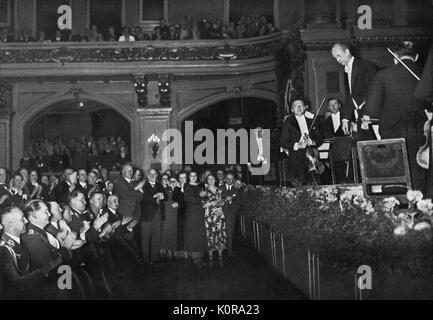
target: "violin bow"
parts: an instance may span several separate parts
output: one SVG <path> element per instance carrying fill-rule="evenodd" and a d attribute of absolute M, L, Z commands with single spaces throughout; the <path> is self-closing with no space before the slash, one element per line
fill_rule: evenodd
<path fill-rule="evenodd" d="M 420 78 L 405 64 L 393 51 L 388 48 L 387 49 L 389 53 L 391 53 L 392 56 L 408 70 L 419 82 L 420 80 Z"/>
<path fill-rule="evenodd" d="M 308 131 L 310 133 L 312 128 L 313 128 L 315 121 L 316 121 L 319 114 L 327 98 L 328 97 L 324 97 L 315 115 Z"/>

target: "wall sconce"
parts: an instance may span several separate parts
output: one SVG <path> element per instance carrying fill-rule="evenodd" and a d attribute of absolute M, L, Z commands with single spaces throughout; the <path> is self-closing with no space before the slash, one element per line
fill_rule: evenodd
<path fill-rule="evenodd" d="M 154 134 L 153 134 L 147 139 L 149 148 L 152 150 L 152 155 L 154 159 L 156 159 L 159 148 L 160 138 L 159 138 Z"/>

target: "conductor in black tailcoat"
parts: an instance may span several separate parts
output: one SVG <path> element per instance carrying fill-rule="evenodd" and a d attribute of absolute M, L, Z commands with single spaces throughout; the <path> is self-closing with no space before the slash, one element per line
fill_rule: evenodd
<path fill-rule="evenodd" d="M 346 87 L 345 98 L 346 96 L 344 107 L 341 112 L 342 130 L 347 136 L 349 133 L 349 123 L 352 122 L 356 123 L 356 134 L 353 136 L 357 136 L 358 140 L 375 140 L 376 137 L 370 124 L 367 130 L 361 129 L 360 120 L 362 117 L 365 104 L 369 88 L 376 73 L 376 67 L 370 62 L 353 56 L 349 47 L 342 43 L 336 43 L 332 49 L 332 56 L 336 59 L 338 63 L 344 66 L 345 70 L 345 83 Z"/>

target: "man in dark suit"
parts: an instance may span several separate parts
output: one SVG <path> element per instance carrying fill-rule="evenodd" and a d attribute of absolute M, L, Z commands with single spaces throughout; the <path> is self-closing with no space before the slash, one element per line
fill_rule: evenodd
<path fill-rule="evenodd" d="M 342 129 L 341 120 L 341 102 L 336 98 L 330 97 L 327 102 L 327 111 L 320 119 L 320 127 L 323 140 L 324 139 L 330 139 L 337 136 L 344 136 L 344 133 Z"/>
<path fill-rule="evenodd" d="M 399 62 L 395 60 L 395 65 L 386 69 L 379 71 L 373 81 L 367 100 L 367 106 L 364 114 L 364 119 L 375 118 L 379 118 L 380 121 L 379 132 L 382 139 L 403 138 L 406 140 L 409 164 L 412 178 L 412 186 L 416 189 L 426 191 L 426 183 L 427 171 L 423 169 L 417 164 L 416 157 L 419 147 L 424 144 L 423 127 L 427 119 L 424 110 L 423 102 L 414 97 L 414 92 L 418 82 L 416 78 Z M 405 41 L 400 43 L 395 53 L 407 67 L 417 75 L 421 75 L 421 69 L 416 63 L 418 56 L 414 44 L 410 41 Z"/>
<path fill-rule="evenodd" d="M 280 141 L 280 147 L 288 151 L 289 163 L 289 181 L 304 184 L 306 184 L 312 181 L 314 173 L 309 171 L 306 155 L 306 148 L 309 146 L 319 146 L 322 144 L 322 140 L 319 128 L 317 124 L 311 127 L 313 120 L 305 116 L 306 106 L 304 100 L 300 98 L 293 100 L 291 107 L 292 112 L 283 123 L 282 126 Z"/>
<path fill-rule="evenodd" d="M 55 191 L 56 201 L 59 203 L 67 203 L 68 199 L 68 196 L 75 190 L 77 182 L 77 173 L 72 170 L 73 169 L 67 168 L 64 171 L 62 181 L 56 186 Z"/>
<path fill-rule="evenodd" d="M 24 190 L 23 178 L 21 174 L 17 173 L 15 173 L 12 177 L 11 187 L 9 191 L 9 196 L 6 200 L 4 204 L 7 206 L 17 206 L 22 209 L 24 208 L 25 202 L 30 200 L 29 196 L 28 195 Z"/>
<path fill-rule="evenodd" d="M 141 202 L 141 224 L 142 250 L 143 258 L 146 263 L 155 263 L 159 258 L 159 253 L 161 240 L 162 222 L 164 219 L 164 205 L 163 201 L 167 201 L 167 196 L 162 185 L 157 180 L 158 175 L 156 169 L 149 169 L 148 174 L 148 178 L 143 187 L 143 198 Z"/>
<path fill-rule="evenodd" d="M 87 182 L 87 177 L 88 179 L 87 173 L 85 169 L 80 169 L 76 172 L 78 172 L 77 179 L 78 180 L 76 186 L 75 185 L 75 190 L 83 192 L 86 196 L 87 200 L 88 198 L 88 193 L 90 189 Z"/>
<path fill-rule="evenodd" d="M 350 133 L 349 128 L 349 122 L 354 122 L 357 134 L 354 135 L 360 140 L 375 140 L 376 138 L 373 130 L 371 126 L 366 130 L 362 129 L 360 120 L 363 114 L 363 108 L 365 104 L 369 88 L 376 73 L 376 68 L 372 63 L 357 57 L 353 56 L 348 46 L 342 43 L 336 43 L 332 49 L 332 55 L 337 61 L 337 62 L 345 67 L 346 83 L 346 98 L 344 107 L 341 112 L 342 130 L 347 135 Z"/>
<path fill-rule="evenodd" d="M 222 197 L 224 201 L 223 211 L 226 219 L 227 244 L 228 254 L 230 257 L 233 253 L 233 238 L 238 207 L 239 207 L 238 196 L 239 189 L 234 186 L 235 176 L 234 172 L 227 172 L 225 175 L 225 182 L 220 188 L 222 191 Z"/>
<path fill-rule="evenodd" d="M 140 202 L 142 198 L 143 194 L 139 191 L 142 187 L 144 185 L 144 181 L 140 182 L 137 184 L 132 180 L 133 172 L 133 167 L 129 164 L 125 164 L 122 168 L 122 177 L 115 182 L 114 187 L 114 193 L 118 196 L 119 200 L 119 211 L 122 216 L 132 218 L 136 220 L 140 220 Z"/>
<path fill-rule="evenodd" d="M 46 275 L 60 263 L 60 260 L 56 260 L 45 269 L 30 270 L 30 257 L 28 252 L 21 243 L 20 236 L 26 232 L 26 225 L 28 221 L 24 216 L 23 212 L 17 207 L 9 207 L 2 210 L 0 215 L 1 223 L 4 229 L 0 242 L 0 297 L 8 299 L 42 298 L 40 287 L 46 284 Z"/>

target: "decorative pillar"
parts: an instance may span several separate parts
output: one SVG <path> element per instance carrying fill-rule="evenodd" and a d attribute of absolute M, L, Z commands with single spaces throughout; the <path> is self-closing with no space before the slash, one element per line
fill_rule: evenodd
<path fill-rule="evenodd" d="M 347 18 L 346 19 L 346 27 L 349 28 L 350 28 L 356 25 L 357 17 L 357 9 L 356 5 L 355 0 L 345 0 L 345 9 Z"/>
<path fill-rule="evenodd" d="M 408 22 L 408 5 L 407 0 L 394 0 L 393 6 L 394 12 L 394 21 L 396 26 L 407 26 Z"/>
<path fill-rule="evenodd" d="M 136 159 L 134 159 L 135 163 L 140 164 L 142 168 L 146 170 L 150 168 L 161 169 L 165 170 L 170 167 L 166 164 L 162 163 L 162 152 L 167 143 L 162 142 L 162 136 L 164 131 L 170 128 L 170 119 L 172 108 L 170 107 L 166 108 L 156 107 L 147 107 L 143 108 L 137 109 L 139 126 L 139 141 L 137 141 L 141 146 L 141 148 L 137 148 L 139 152 L 135 155 Z M 149 145 L 148 139 L 153 135 L 157 136 L 160 139 L 159 148 L 154 158 L 153 150 Z"/>
<path fill-rule="evenodd" d="M 223 19 L 222 17 L 223 24 L 228 26 L 230 21 L 230 0 L 223 0 Z"/>
<path fill-rule="evenodd" d="M 280 29 L 280 15 L 279 11 L 280 7 L 280 1 L 278 0 L 274 0 L 273 3 L 273 10 L 274 24 L 276 28 Z"/>
<path fill-rule="evenodd" d="M 0 83 L 0 166 L 8 168 L 10 167 L 10 139 L 11 141 L 10 132 L 10 128 L 12 112 L 12 87 L 6 84 Z"/>

